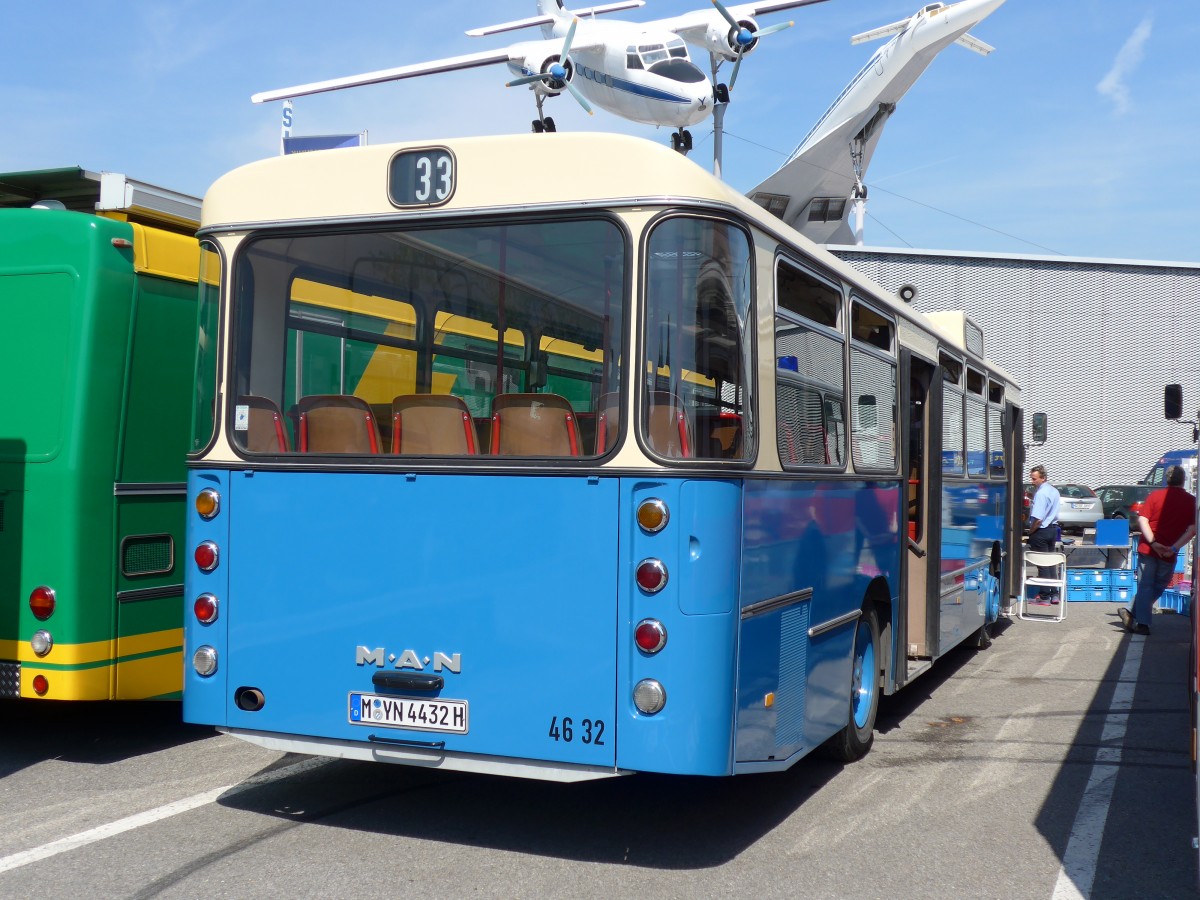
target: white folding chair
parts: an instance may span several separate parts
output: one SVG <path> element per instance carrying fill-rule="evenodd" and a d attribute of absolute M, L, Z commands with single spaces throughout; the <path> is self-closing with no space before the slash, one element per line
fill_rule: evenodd
<path fill-rule="evenodd" d="M 1066 566 L 1066 554 L 1059 552 L 1027 551 L 1024 556 L 1023 577 L 1017 612 L 1019 618 L 1032 621 L 1061 621 L 1065 618 L 1067 605 Z M 1029 614 L 1028 607 L 1030 603 L 1029 588 L 1048 589 L 1057 589 L 1059 601 L 1057 605 L 1038 606 L 1039 613 Z M 1054 568 L 1054 577 L 1029 576 L 1028 571 L 1031 566 L 1039 568 Z"/>

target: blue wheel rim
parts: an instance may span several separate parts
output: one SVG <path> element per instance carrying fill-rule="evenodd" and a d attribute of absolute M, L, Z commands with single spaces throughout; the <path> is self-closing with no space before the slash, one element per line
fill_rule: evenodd
<path fill-rule="evenodd" d="M 877 688 L 876 679 L 868 676 L 875 671 L 875 649 L 870 627 L 867 622 L 860 621 L 856 631 L 852 681 L 852 713 L 856 727 L 860 729 L 866 727 L 874 701 Z"/>

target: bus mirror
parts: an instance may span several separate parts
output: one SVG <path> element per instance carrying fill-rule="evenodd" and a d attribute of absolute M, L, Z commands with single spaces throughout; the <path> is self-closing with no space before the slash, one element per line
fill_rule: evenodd
<path fill-rule="evenodd" d="M 1176 420 L 1182 417 L 1182 386 L 1179 384 L 1169 384 L 1164 387 L 1164 418 L 1172 420 Z"/>
<path fill-rule="evenodd" d="M 1039 446 L 1045 444 L 1047 437 L 1047 415 L 1044 413 L 1033 413 L 1031 422 L 1033 443 Z"/>

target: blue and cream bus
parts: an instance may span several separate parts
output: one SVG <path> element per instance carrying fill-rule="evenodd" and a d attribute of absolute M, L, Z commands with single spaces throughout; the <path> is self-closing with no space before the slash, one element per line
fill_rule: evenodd
<path fill-rule="evenodd" d="M 558 134 L 478 138 L 319 152 L 267 160 L 228 173 L 206 195 L 201 232 L 204 278 L 189 500 L 184 717 L 276 750 L 569 781 L 644 771 L 720 775 L 785 769 L 818 746 L 847 761 L 870 749 L 877 706 L 962 642 L 985 644 L 1001 598 L 1018 584 L 1021 416 L 1017 385 L 984 355 L 982 334 L 962 313 L 920 315 L 674 151 L 622 135 Z"/>

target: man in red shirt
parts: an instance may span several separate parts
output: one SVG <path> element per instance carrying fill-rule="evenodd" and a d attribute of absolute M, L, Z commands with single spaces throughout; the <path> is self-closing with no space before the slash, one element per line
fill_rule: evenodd
<path fill-rule="evenodd" d="M 1163 593 L 1175 571 L 1178 552 L 1192 540 L 1196 532 L 1196 498 L 1184 489 L 1185 473 L 1182 467 L 1172 465 L 1166 473 L 1167 487 L 1151 493 L 1143 505 L 1138 521 L 1141 537 L 1138 548 L 1137 588 L 1132 611 L 1124 607 L 1117 610 L 1125 630 L 1148 636 L 1153 605 Z"/>

